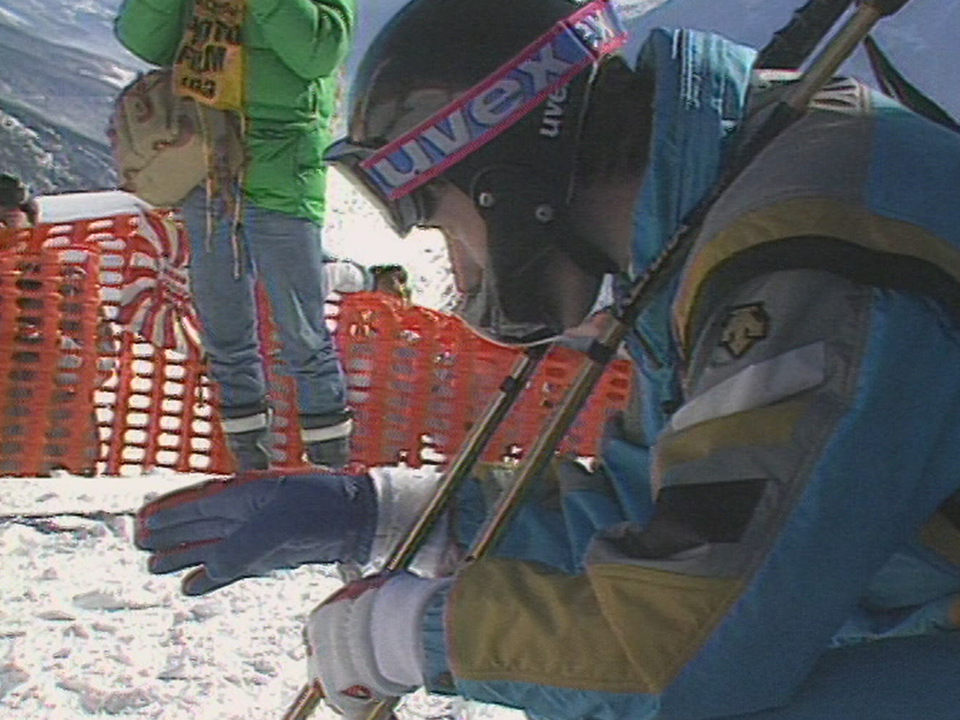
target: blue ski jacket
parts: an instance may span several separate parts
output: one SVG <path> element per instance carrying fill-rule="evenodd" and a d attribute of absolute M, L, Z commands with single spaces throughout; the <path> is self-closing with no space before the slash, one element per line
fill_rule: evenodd
<path fill-rule="evenodd" d="M 423 634 L 430 689 L 526 709 L 530 717 L 554 720 L 699 720 L 742 717 L 754 720 L 901 720 L 908 718 L 955 720 L 960 714 L 960 528 L 951 498 L 960 488 L 960 216 L 960 138 L 854 81 L 838 79 L 816 97 L 808 114 L 768 146 L 709 212 L 683 270 L 640 317 L 629 343 L 641 387 L 634 413 L 612 425 L 597 472 L 561 462 L 534 488 L 494 555 L 468 566 L 428 607 Z M 657 30 L 642 49 L 638 66 L 656 76 L 651 160 L 636 208 L 635 275 L 652 262 L 780 90 L 752 69 L 755 52 L 712 35 L 682 30 Z M 488 505 L 480 482 L 460 496 L 456 522 L 464 539 L 479 525 Z"/>

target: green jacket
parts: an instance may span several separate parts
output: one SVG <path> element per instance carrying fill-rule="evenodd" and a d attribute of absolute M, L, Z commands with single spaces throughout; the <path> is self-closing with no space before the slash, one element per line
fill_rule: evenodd
<path fill-rule="evenodd" d="M 248 0 L 244 27 L 246 140 L 248 159 L 244 183 L 245 194 L 255 205 L 323 222 L 326 170 L 321 155 L 330 141 L 329 124 L 335 109 L 338 79 L 336 72 L 348 52 L 355 28 L 356 0 Z M 145 61 L 162 66 L 172 65 L 194 0 L 124 0 L 115 23 L 116 36 L 125 47 Z"/>

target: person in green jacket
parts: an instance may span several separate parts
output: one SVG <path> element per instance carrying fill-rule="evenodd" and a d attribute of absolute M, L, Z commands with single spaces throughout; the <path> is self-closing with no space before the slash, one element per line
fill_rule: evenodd
<path fill-rule="evenodd" d="M 173 68 L 174 91 L 237 117 L 245 153 L 242 170 L 225 174 L 212 162 L 206 179 L 182 201 L 181 212 L 194 246 L 190 270 L 191 287 L 202 325 L 202 339 L 219 392 L 220 413 L 228 444 L 240 471 L 269 468 L 270 405 L 258 330 L 255 285 L 259 279 L 267 292 L 281 347 L 282 366 L 295 380 L 301 433 L 309 462 L 337 468 L 349 463 L 349 441 L 353 428 L 341 362 L 325 322 L 322 232 L 326 179 L 322 155 L 330 140 L 328 127 L 335 108 L 338 70 L 350 47 L 356 22 L 356 0 L 124 0 L 114 24 L 117 37 L 126 48 L 149 63 Z"/>

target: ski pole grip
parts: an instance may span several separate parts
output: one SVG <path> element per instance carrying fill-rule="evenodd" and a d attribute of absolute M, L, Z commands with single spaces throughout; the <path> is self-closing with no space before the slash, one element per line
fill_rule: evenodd
<path fill-rule="evenodd" d="M 909 0 L 868 0 L 863 4 L 868 4 L 879 12 L 884 17 L 892 15 L 898 12 L 902 7 L 906 5 Z"/>

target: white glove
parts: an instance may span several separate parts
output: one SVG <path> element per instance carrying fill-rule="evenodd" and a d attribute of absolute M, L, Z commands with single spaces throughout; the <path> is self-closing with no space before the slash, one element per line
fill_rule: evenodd
<path fill-rule="evenodd" d="M 322 687 L 326 702 L 332 709 L 350 720 L 364 720 L 379 702 L 409 693 L 424 683 L 424 664 L 421 627 L 426 606 L 435 593 L 450 583 L 451 578 L 427 579 L 403 571 L 369 577 L 346 585 L 312 611 L 306 627 L 309 682 L 317 681 Z"/>
<path fill-rule="evenodd" d="M 437 468 L 423 467 L 419 469 L 384 467 L 370 469 L 369 473 L 377 496 L 378 518 L 369 558 L 363 569 L 365 575 L 371 575 L 381 571 L 400 542 L 409 535 L 411 529 L 433 497 L 443 476 Z M 419 575 L 434 577 L 452 572 L 459 558 L 460 552 L 452 540 L 449 528 L 449 513 L 445 513 L 418 553 L 410 568 Z"/>

